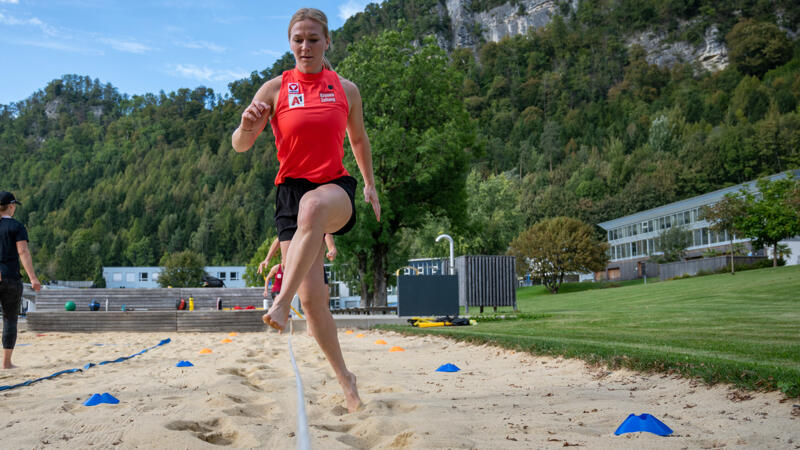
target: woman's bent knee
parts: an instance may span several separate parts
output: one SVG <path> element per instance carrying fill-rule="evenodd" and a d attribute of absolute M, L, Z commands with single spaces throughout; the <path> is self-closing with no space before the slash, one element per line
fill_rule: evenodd
<path fill-rule="evenodd" d="M 301 199 L 298 210 L 297 223 L 298 228 L 311 228 L 316 224 L 321 224 L 321 222 L 324 218 L 324 213 L 325 209 L 321 199 L 314 195 L 308 195 L 308 194 Z"/>

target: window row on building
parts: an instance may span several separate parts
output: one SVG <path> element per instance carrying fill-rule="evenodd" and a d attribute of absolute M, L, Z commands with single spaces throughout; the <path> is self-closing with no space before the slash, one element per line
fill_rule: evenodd
<path fill-rule="evenodd" d="M 158 266 L 138 266 L 136 267 L 103 267 L 103 275 L 107 288 L 155 288 L 159 287 L 158 281 L 163 268 Z M 242 277 L 246 266 L 204 266 L 204 272 L 210 275 L 218 278 L 224 282 L 226 287 L 245 287 L 245 283 Z"/>
<path fill-rule="evenodd" d="M 610 242 L 624 238 L 652 232 L 664 231 L 669 229 L 674 226 L 679 226 L 688 225 L 695 222 L 703 221 L 704 217 L 702 208 L 694 208 L 692 209 L 628 225 L 612 229 L 607 232 L 608 241 Z"/>
<path fill-rule="evenodd" d="M 160 272 L 124 272 L 126 273 L 119 272 L 115 272 L 111 274 L 111 281 L 116 282 L 123 282 L 123 274 L 124 276 L 124 281 L 128 283 L 138 282 L 146 282 L 151 281 L 156 282 L 158 278 Z"/>
<path fill-rule="evenodd" d="M 124 277 L 126 282 L 146 282 L 150 281 L 157 282 L 160 272 L 128 272 L 124 273 L 116 272 L 112 274 L 112 282 L 122 282 Z M 223 281 L 227 280 L 234 281 L 239 280 L 239 272 L 234 271 L 228 272 L 221 272 L 223 271 L 214 273 L 216 277 Z"/>
<path fill-rule="evenodd" d="M 239 272 L 233 271 L 229 272 L 219 271 L 221 272 L 216 272 L 216 277 L 223 281 L 227 280 L 234 281 L 239 280 Z M 229 278 L 228 276 L 229 273 Z"/>
<path fill-rule="evenodd" d="M 609 248 L 609 256 L 610 260 L 616 260 L 639 257 L 643 257 L 655 254 L 660 253 L 659 238 L 650 238 L 617 245 L 611 245 Z M 728 242 L 730 241 L 730 235 L 726 232 L 718 232 L 705 227 L 690 231 L 692 234 L 692 242 L 691 246 L 704 246 Z"/>

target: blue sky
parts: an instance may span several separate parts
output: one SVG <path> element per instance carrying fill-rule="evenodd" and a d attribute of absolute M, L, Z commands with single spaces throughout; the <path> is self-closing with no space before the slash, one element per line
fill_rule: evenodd
<path fill-rule="evenodd" d="M 276 59 L 288 50 L 287 29 L 289 18 L 299 7 L 316 7 L 326 12 L 331 30 L 339 28 L 347 17 L 364 10 L 367 0 L 256 1 L 211 0 L 0 0 L 0 105 L 25 99 L 51 81 L 65 74 L 86 75 L 114 85 L 120 93 L 137 94 L 206 86 L 221 94 L 229 93 L 226 84 L 272 65 Z"/>

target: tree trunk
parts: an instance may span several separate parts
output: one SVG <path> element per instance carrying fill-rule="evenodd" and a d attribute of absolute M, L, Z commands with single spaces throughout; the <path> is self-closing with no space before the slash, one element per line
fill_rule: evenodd
<path fill-rule="evenodd" d="M 777 252 L 777 247 L 778 243 L 777 242 L 773 244 L 773 267 L 777 267 L 777 261 L 778 257 Z"/>
<path fill-rule="evenodd" d="M 373 255 L 374 260 L 373 267 L 373 280 L 374 306 L 387 306 L 387 277 L 386 273 L 387 265 L 388 247 L 384 245 L 373 247 L 374 254 Z"/>
<path fill-rule="evenodd" d="M 373 302 L 373 298 L 369 291 L 369 286 L 366 275 L 367 269 L 367 257 L 366 253 L 358 253 L 357 257 L 358 263 L 358 268 L 360 291 L 361 298 L 360 303 L 360 307 L 367 308 L 371 306 Z"/>
<path fill-rule="evenodd" d="M 550 293 L 555 294 L 559 293 L 558 292 L 559 286 L 557 281 L 557 277 L 548 276 L 544 276 L 542 279 L 544 285 L 546 286 Z"/>

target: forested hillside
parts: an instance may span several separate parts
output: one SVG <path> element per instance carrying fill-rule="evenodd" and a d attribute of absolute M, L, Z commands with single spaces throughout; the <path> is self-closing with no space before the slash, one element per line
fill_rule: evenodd
<path fill-rule="evenodd" d="M 445 230 L 456 237 L 459 253 L 501 253 L 522 229 L 546 217 L 569 215 L 591 224 L 761 176 L 800 166 L 800 49 L 797 38 L 800 8 L 790 0 L 753 2 L 669 1 L 619 1 L 565 3 L 547 27 L 523 35 L 450 52 L 451 65 L 463 76 L 462 99 L 478 128 L 478 148 L 471 150 L 465 220 L 452 224 L 442 218 L 427 217 L 421 229 L 404 229 L 402 243 L 415 258 L 445 253 L 445 246 L 432 243 L 436 234 Z M 273 65 L 231 85 L 232 95 L 223 97 L 205 88 L 130 97 L 89 76 L 66 75 L 20 103 L 0 106 L 0 189 L 13 190 L 24 203 L 17 216 L 28 226 L 36 264 L 48 279 L 99 279 L 101 265 L 156 265 L 164 254 L 189 248 L 203 254 L 209 264 L 245 263 L 273 228 L 273 180 L 277 169 L 272 134 L 267 130 L 251 152 L 236 154 L 229 143 L 242 109 L 262 82 L 294 64 L 289 53 Z M 399 26 L 410 27 L 415 36 L 441 33 L 450 26 L 446 18 L 433 13 L 443 2 L 389 0 L 354 17 L 334 33 L 333 65 L 344 60 L 348 43 Z M 643 49 L 627 45 L 631 33 L 652 30 L 675 40 L 694 40 L 716 25 L 729 50 L 730 66 L 711 74 L 694 61 L 663 67 L 649 64 Z M 474 8 L 491 8 L 496 2 L 475 2 Z"/>

